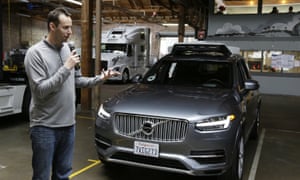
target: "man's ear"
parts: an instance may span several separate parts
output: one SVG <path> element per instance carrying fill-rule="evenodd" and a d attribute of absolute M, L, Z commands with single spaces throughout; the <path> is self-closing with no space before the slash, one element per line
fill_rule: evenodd
<path fill-rule="evenodd" d="M 56 25 L 52 22 L 49 23 L 50 30 L 54 30 L 56 27 Z"/>

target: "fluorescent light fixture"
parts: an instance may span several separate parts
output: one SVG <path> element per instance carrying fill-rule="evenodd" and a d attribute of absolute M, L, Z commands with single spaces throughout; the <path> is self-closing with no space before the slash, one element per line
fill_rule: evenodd
<path fill-rule="evenodd" d="M 166 26 L 178 26 L 178 24 L 176 23 L 164 23 L 161 25 Z M 185 24 L 185 26 L 188 26 L 188 24 Z"/>
<path fill-rule="evenodd" d="M 81 2 L 74 0 L 64 0 L 67 2 L 74 3 L 72 4 L 80 5 L 81 7 L 82 3 Z"/>
<path fill-rule="evenodd" d="M 30 18 L 31 16 L 27 14 L 19 13 L 15 13 L 19 16 Z"/>

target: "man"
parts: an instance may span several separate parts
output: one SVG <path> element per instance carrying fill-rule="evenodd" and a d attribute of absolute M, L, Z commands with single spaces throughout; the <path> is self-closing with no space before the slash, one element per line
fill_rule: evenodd
<path fill-rule="evenodd" d="M 75 132 L 75 87 L 91 87 L 101 83 L 108 78 L 115 75 L 119 75 L 119 73 L 114 71 L 105 71 L 99 76 L 90 78 L 79 76 L 82 74 L 75 73 L 75 66 L 81 61 L 75 51 L 71 51 L 67 43 L 68 40 L 72 34 L 72 22 L 71 15 L 63 6 L 55 9 L 48 14 L 48 34 L 46 38 L 32 46 L 27 52 L 25 58 L 25 67 L 28 78 L 32 96 L 30 111 L 30 136 L 32 143 L 33 156 L 32 159 L 33 175 L 32 180 L 47 180 L 51 177 L 52 180 L 67 180 L 72 171 L 72 161 Z"/>

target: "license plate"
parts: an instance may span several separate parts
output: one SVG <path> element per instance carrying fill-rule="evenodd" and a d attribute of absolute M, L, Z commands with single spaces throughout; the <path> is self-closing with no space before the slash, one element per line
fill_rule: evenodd
<path fill-rule="evenodd" d="M 159 144 L 153 143 L 143 142 L 139 141 L 135 141 L 134 144 L 134 154 L 142 155 L 145 156 L 154 157 L 158 157 L 159 155 Z"/>

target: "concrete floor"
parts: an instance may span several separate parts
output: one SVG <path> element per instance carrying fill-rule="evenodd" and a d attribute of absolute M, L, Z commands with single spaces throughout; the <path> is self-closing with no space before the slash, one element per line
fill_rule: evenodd
<path fill-rule="evenodd" d="M 261 112 L 262 117 L 261 124 L 262 130 L 258 141 L 249 141 L 246 147 L 245 157 L 246 159 L 244 180 L 296 180 L 300 179 L 300 140 L 300 120 L 299 122 L 300 112 L 299 108 L 300 102 L 300 97 L 290 96 L 263 95 L 262 111 Z M 191 177 L 189 176 L 129 167 L 115 167 L 113 170 L 104 168 L 98 160 L 94 146 L 94 118 L 95 112 L 92 111 L 88 112 L 81 112 L 77 113 L 77 129 L 72 178 L 70 179 L 79 180 L 85 179 L 92 180 L 114 180 L 125 179 L 136 180 L 141 179 L 145 180 L 150 179 L 162 180 L 167 178 L 178 179 L 199 179 L 199 177 Z M 28 130 L 28 122 L 24 121 L 21 116 L 13 116 L 5 118 L 1 117 L 0 124 L 0 180 L 30 180 L 32 172 L 31 167 L 31 155 L 32 155 Z M 101 87 L 101 98 L 102 100 L 127 87 L 126 85 L 106 84 Z M 217 179 L 213 177 L 206 177 L 202 179 Z"/>

